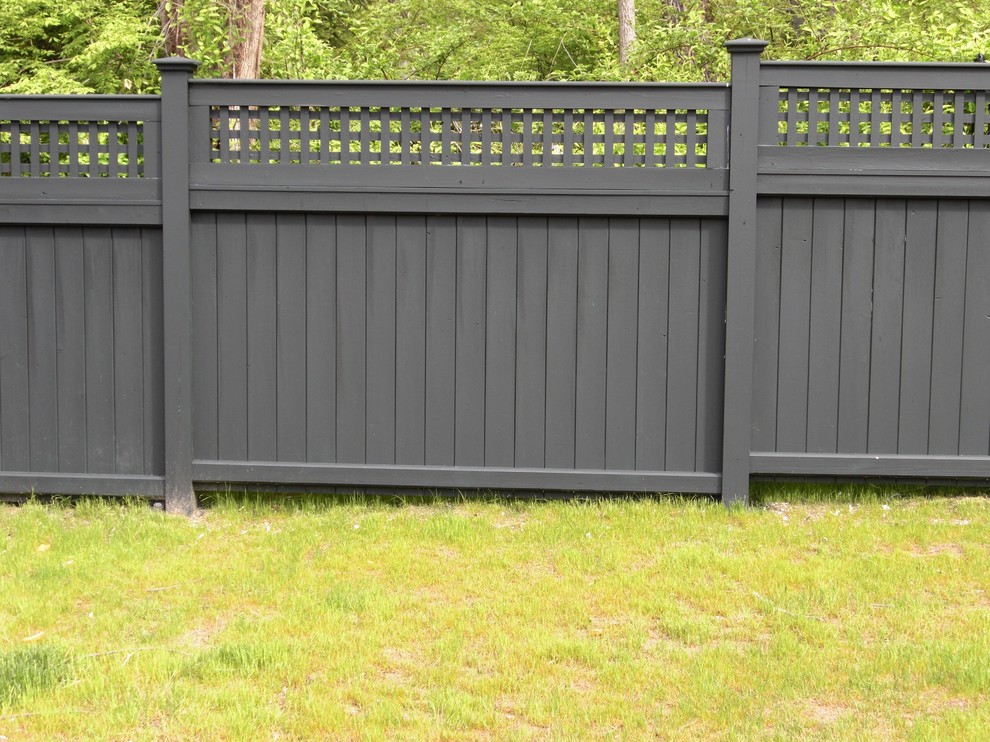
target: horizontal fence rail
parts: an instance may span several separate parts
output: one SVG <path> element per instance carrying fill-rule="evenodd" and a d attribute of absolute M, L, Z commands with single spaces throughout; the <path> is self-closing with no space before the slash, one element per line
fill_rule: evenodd
<path fill-rule="evenodd" d="M 198 491 L 223 487 L 477 489 L 536 491 L 693 492 L 745 502 L 751 477 L 988 483 L 990 473 L 990 65 L 759 61 L 765 41 L 731 41 L 732 84 L 416 82 L 193 80 L 194 61 L 160 59 L 163 96 L 0 96 L 0 493 L 125 494 L 165 500 L 170 511 L 189 512 Z"/>

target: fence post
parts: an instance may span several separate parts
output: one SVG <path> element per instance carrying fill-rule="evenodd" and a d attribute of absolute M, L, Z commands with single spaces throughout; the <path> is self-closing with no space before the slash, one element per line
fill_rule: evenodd
<path fill-rule="evenodd" d="M 729 156 L 729 189 L 725 369 L 723 435 L 722 504 L 748 503 L 749 491 L 753 373 L 757 194 L 757 151 L 759 123 L 759 99 L 760 55 L 769 42 L 748 38 L 725 42 L 731 57 L 731 78 Z"/>
<path fill-rule="evenodd" d="M 181 56 L 155 60 L 161 74 L 161 159 L 164 331 L 165 502 L 168 511 L 189 515 L 195 510 L 196 500 L 192 482 L 192 429 L 191 280 L 189 183 L 189 79 L 199 63 Z"/>

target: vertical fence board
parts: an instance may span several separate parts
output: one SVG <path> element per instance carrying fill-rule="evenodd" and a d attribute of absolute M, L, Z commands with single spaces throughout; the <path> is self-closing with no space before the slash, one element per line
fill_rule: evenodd
<path fill-rule="evenodd" d="M 82 228 L 54 228 L 55 246 L 54 260 L 56 300 L 56 366 L 57 380 L 58 452 L 59 470 L 67 472 L 88 472 L 87 448 L 86 319 L 86 290 L 84 264 L 84 233 Z"/>
<path fill-rule="evenodd" d="M 396 223 L 397 235 L 396 278 L 396 330 L 395 389 L 396 401 L 395 460 L 397 464 L 421 465 L 425 463 L 426 439 L 427 298 L 427 233 L 426 218 L 421 216 L 399 216 Z"/>
<path fill-rule="evenodd" d="M 192 271 L 191 281 L 193 324 L 192 341 L 193 363 L 193 394 L 195 418 L 193 429 L 193 451 L 195 457 L 203 459 L 217 459 L 219 454 L 219 429 L 218 410 L 219 376 L 218 360 L 220 341 L 218 330 L 218 241 L 216 213 L 194 214 L 192 221 L 193 247 L 191 251 Z"/>
<path fill-rule="evenodd" d="M 700 271 L 700 228 L 698 219 L 677 219 L 671 221 L 669 292 L 669 323 L 667 369 L 666 468 L 672 471 L 691 471 L 695 470 L 698 384 L 699 281 Z"/>
<path fill-rule="evenodd" d="M 575 467 L 582 469 L 602 469 L 605 465 L 607 324 L 608 278 L 608 220 L 582 217 L 579 221 L 578 251 L 576 377 L 575 442 Z M 606 121 L 606 134 L 612 124 Z"/>
<path fill-rule="evenodd" d="M 776 450 L 802 452 L 807 451 L 807 403 L 809 391 L 808 349 L 810 342 L 810 300 L 812 288 L 812 233 L 815 203 L 809 198 L 790 199 L 783 216 L 782 237 L 778 368 L 777 387 Z"/>
<path fill-rule="evenodd" d="M 115 460 L 115 472 L 122 474 L 143 474 L 143 369 L 141 349 L 142 331 L 142 258 L 140 229 L 134 228 L 117 228 L 113 236 L 113 349 Z"/>
<path fill-rule="evenodd" d="M 869 373 L 872 309 L 873 246 L 874 236 L 875 202 L 863 199 L 847 200 L 845 212 L 842 311 L 837 449 L 839 453 L 865 452 L 867 444 L 869 400 Z"/>
<path fill-rule="evenodd" d="M 86 383 L 86 419 L 88 472 L 110 473 L 114 472 L 114 385 L 113 362 L 112 240 L 109 228 L 87 229 L 84 241 L 84 269 L 86 289 L 85 309 L 86 357 L 85 371 Z"/>
<path fill-rule="evenodd" d="M 724 404 L 725 301 L 727 286 L 727 224 L 723 221 L 702 221 L 700 265 L 698 384 L 696 471 L 717 472 L 721 470 L 722 450 L 722 419 Z"/>
<path fill-rule="evenodd" d="M 306 461 L 330 463 L 336 461 L 336 222 L 333 215 L 311 214 L 306 218 L 306 400 L 307 404 L 306 425 Z M 321 128 L 321 136 L 326 135 Z"/>
<path fill-rule="evenodd" d="M 938 204 L 932 356 L 930 420 L 928 454 L 958 455 L 960 414 L 964 313 L 965 300 L 968 205 L 965 201 L 941 200 Z"/>
<path fill-rule="evenodd" d="M 456 218 L 448 216 L 429 216 L 426 223 L 426 332 L 425 449 L 426 463 L 433 465 L 453 466 L 455 458 L 455 357 L 457 272 L 458 254 Z"/>
<path fill-rule="evenodd" d="M 634 470 L 636 463 L 637 329 L 638 300 L 639 220 L 629 219 L 610 219 L 609 224 L 608 280 L 606 313 L 607 317 L 605 431 L 605 468 L 611 469 Z M 632 122 L 627 120 L 626 126 L 631 128 Z"/>
<path fill-rule="evenodd" d="M 938 203 L 934 200 L 914 200 L 908 204 L 906 224 L 904 294 L 902 323 L 901 374 L 898 428 L 898 454 L 927 454 L 931 381 L 932 324 L 934 301 L 934 280 L 936 264 L 936 228 Z"/>
<path fill-rule="evenodd" d="M 987 241 L 990 230 L 990 202 L 969 201 L 968 246 L 966 272 L 963 363 L 961 399 L 959 453 L 963 455 L 990 455 L 990 359 L 990 250 Z"/>
<path fill-rule="evenodd" d="M 218 455 L 221 460 L 246 460 L 248 455 L 248 355 L 247 286 L 247 226 L 245 214 L 217 213 L 218 371 Z"/>
<path fill-rule="evenodd" d="M 28 330 L 27 264 L 25 230 L 21 227 L 0 226 L 0 331 L 0 471 L 30 471 L 29 399 Z"/>
<path fill-rule="evenodd" d="M 902 200 L 885 199 L 877 201 L 876 232 L 873 284 L 873 320 L 871 348 L 868 453 L 897 454 L 902 323 L 905 229 L 907 203 Z"/>
<path fill-rule="evenodd" d="M 337 316 L 336 357 L 336 405 L 337 409 L 336 432 L 337 461 L 341 463 L 364 463 L 366 454 L 366 261 L 367 239 L 365 217 L 341 214 L 337 219 L 336 312 Z"/>
<path fill-rule="evenodd" d="M 485 403 L 485 466 L 514 466 L 515 443 L 516 347 L 516 311 L 518 280 L 518 229 L 515 217 L 488 217 L 486 292 Z"/>
<path fill-rule="evenodd" d="M 366 462 L 370 464 L 395 464 L 395 415 L 396 411 L 395 388 L 396 306 L 396 221 L 393 215 L 369 215 L 367 246 L 367 296 L 366 431 Z"/>
<path fill-rule="evenodd" d="M 810 342 L 808 358 L 807 451 L 818 453 L 836 453 L 837 439 L 842 283 L 844 202 L 840 199 L 816 199 L 814 205 L 812 240 Z"/>
<path fill-rule="evenodd" d="M 758 200 L 757 223 L 756 275 L 754 325 L 754 357 L 751 440 L 752 451 L 774 451 L 776 444 L 778 346 L 780 313 L 780 285 L 782 242 L 782 215 L 788 201 L 778 198 L 767 198 Z M 732 373 L 732 369 L 727 369 L 725 373 Z"/>
<path fill-rule="evenodd" d="M 547 467 L 562 468 L 574 467 L 575 461 L 577 302 L 579 261 L 578 240 L 578 220 L 573 218 L 552 217 L 548 221 L 547 315 L 546 406 L 546 429 L 545 462 Z M 585 158 L 591 150 L 585 149 Z"/>
<path fill-rule="evenodd" d="M 515 467 L 541 467 L 545 465 L 547 387 L 548 258 L 548 219 L 537 218 L 519 218 L 518 255 L 518 289 L 516 315 L 516 361 L 514 455 Z"/>
<path fill-rule="evenodd" d="M 301 462 L 307 460 L 307 413 L 309 408 L 307 396 L 307 282 L 306 278 L 307 250 L 305 216 L 301 214 L 278 214 L 277 219 L 276 289 L 277 311 L 276 341 L 277 407 L 277 455 L 279 460 Z"/>
<path fill-rule="evenodd" d="M 144 474 L 163 475 L 165 466 L 164 437 L 164 329 L 162 233 L 160 229 L 142 229 L 142 249 L 143 293 L 142 297 L 144 394 Z"/>
<path fill-rule="evenodd" d="M 665 466 L 666 432 L 668 314 L 669 300 L 670 219 L 643 219 L 641 223 L 639 254 L 638 323 L 636 378 L 636 468 L 642 470 L 663 470 Z"/>
<path fill-rule="evenodd" d="M 251 461 L 277 461 L 277 363 L 276 352 L 277 316 L 276 276 L 277 266 L 276 223 L 274 214 L 253 213 L 246 216 L 247 300 L 247 326 L 248 330 L 247 357 L 248 455 Z"/>
<path fill-rule="evenodd" d="M 57 443 L 58 436 L 57 407 L 57 352 L 55 302 L 55 244 L 51 229 L 27 229 L 28 352 L 30 381 L 29 394 L 30 420 L 30 471 L 53 472 L 58 470 Z"/>
<path fill-rule="evenodd" d="M 483 466 L 485 454 L 485 380 L 487 333 L 486 313 L 487 259 L 487 239 L 485 218 L 464 216 L 457 219 L 457 248 L 455 361 L 455 464 L 461 466 Z"/>

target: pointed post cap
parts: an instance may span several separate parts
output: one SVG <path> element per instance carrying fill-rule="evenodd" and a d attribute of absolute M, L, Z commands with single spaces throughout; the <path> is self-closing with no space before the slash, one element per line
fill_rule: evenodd
<path fill-rule="evenodd" d="M 724 42 L 724 46 L 730 54 L 741 53 L 760 53 L 768 46 L 769 42 L 764 40 L 749 38 L 742 38 Z"/>
<path fill-rule="evenodd" d="M 152 61 L 162 73 L 167 72 L 185 72 L 192 73 L 200 66 L 200 62 L 198 61 L 179 56 L 160 58 Z"/>

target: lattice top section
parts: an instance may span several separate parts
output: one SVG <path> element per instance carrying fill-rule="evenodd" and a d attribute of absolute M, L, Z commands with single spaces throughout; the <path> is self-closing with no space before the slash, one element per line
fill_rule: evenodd
<path fill-rule="evenodd" d="M 957 90 L 813 88 L 787 87 L 779 90 L 778 141 L 780 145 L 799 146 L 903 147 L 909 148 L 990 148 L 990 95 L 987 91 Z"/>
<path fill-rule="evenodd" d="M 703 109 L 499 108 L 416 107 L 246 106 L 212 105 L 211 110 L 211 162 L 224 164 L 393 165 L 560 167 L 636 167 L 703 168 L 708 166 L 708 111 Z"/>
<path fill-rule="evenodd" d="M 82 177 L 145 178 L 145 155 L 144 122 L 99 120 L 87 121 L 45 120 L 18 120 L 0 119 L 0 176 L 27 177 Z"/>

